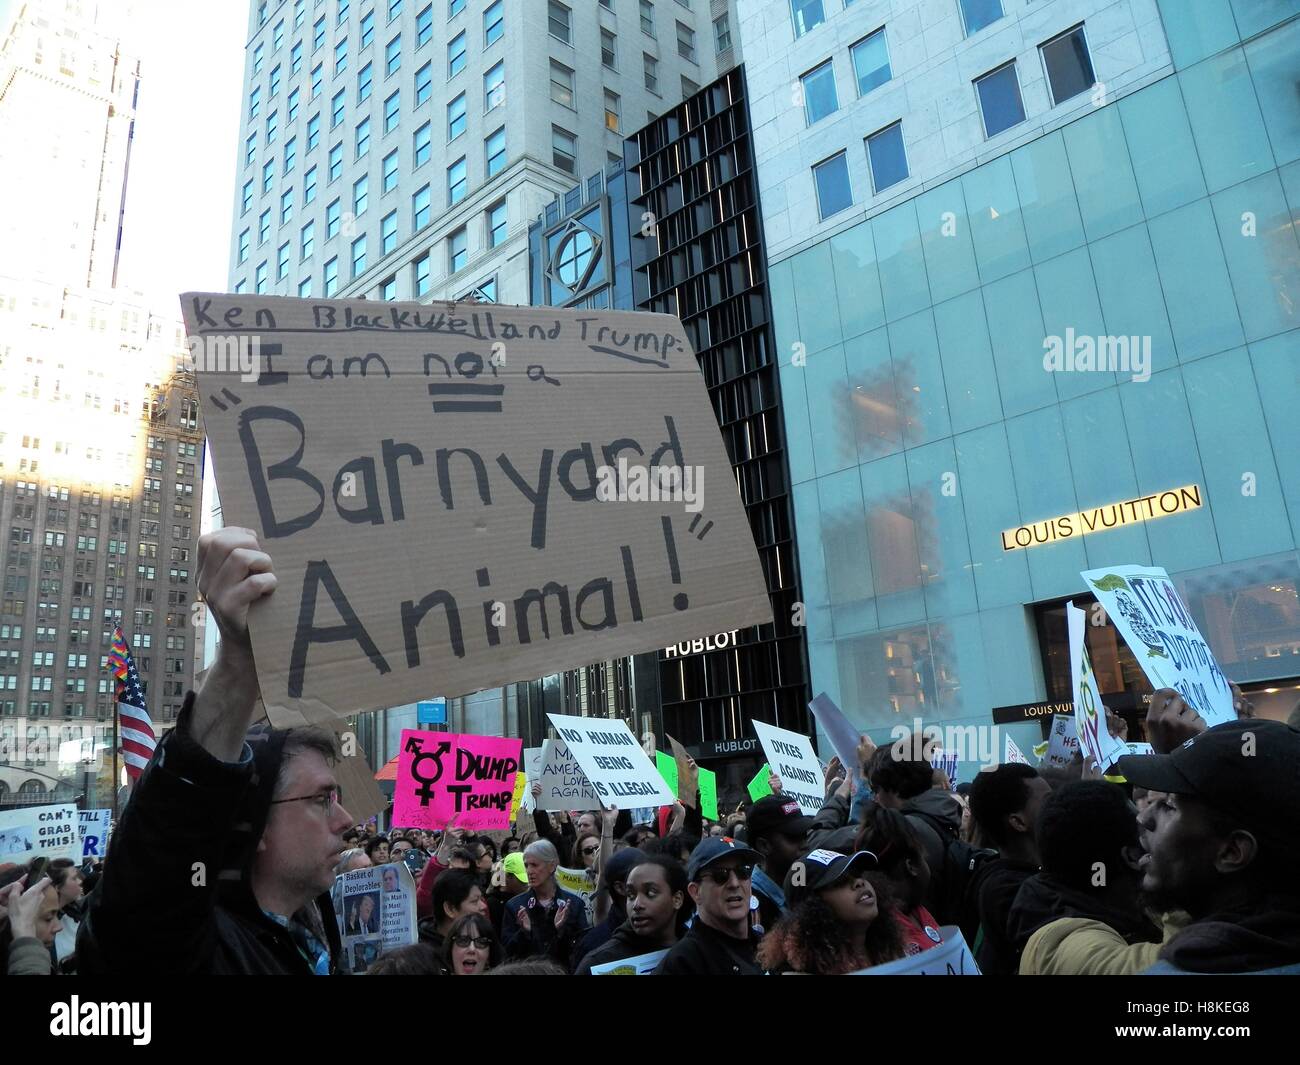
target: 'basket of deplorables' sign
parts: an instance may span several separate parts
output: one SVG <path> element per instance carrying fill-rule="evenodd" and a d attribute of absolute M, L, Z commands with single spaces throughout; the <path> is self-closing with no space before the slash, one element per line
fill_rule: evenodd
<path fill-rule="evenodd" d="M 433 690 L 458 695 L 772 620 L 760 562 L 702 376 L 679 319 L 667 315 L 441 303 L 433 305 L 287 299 L 249 295 L 186 294 L 181 301 L 226 524 L 251 528 L 274 563 L 277 590 L 251 608 L 249 621 L 263 698 L 273 722 L 331 721 L 347 714 L 414 702 Z"/>

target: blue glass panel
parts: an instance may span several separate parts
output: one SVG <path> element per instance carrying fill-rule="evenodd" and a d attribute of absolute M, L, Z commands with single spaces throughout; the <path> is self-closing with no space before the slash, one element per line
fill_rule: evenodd
<path fill-rule="evenodd" d="M 865 524 L 876 605 L 881 626 L 907 623 L 923 619 L 925 614 L 924 598 L 912 516 L 912 507 L 905 460 L 901 454 L 886 457 L 859 467 L 862 498 L 865 506 Z M 834 577 L 828 570 L 828 577 L 834 582 Z"/>
<path fill-rule="evenodd" d="M 791 488 L 796 524 L 800 531 L 799 548 L 801 582 L 809 639 L 829 638 L 833 632 L 830 622 L 828 589 L 826 581 L 826 570 L 822 544 L 820 499 L 816 482 L 807 482 Z"/>
<path fill-rule="evenodd" d="M 904 435 L 907 447 L 911 447 L 949 436 L 951 431 L 947 410 L 947 400 L 932 312 L 927 310 L 892 323 L 889 327 L 889 340 L 894 369 L 895 385 L 901 408 L 905 412 Z"/>
<path fill-rule="evenodd" d="M 844 346 L 854 433 L 857 441 L 857 462 L 864 463 L 902 449 L 905 413 L 897 393 L 888 335 L 883 327 L 845 342 Z"/>
<path fill-rule="evenodd" d="M 1151 220 L 1148 226 L 1179 356 L 1182 362 L 1240 344 L 1244 339 L 1209 201 L 1202 200 Z"/>
<path fill-rule="evenodd" d="M 793 264 L 792 273 L 798 307 L 799 333 L 794 339 L 804 344 L 809 355 L 841 341 L 837 316 L 826 313 L 827 295 L 835 291 L 829 244 L 823 241 L 799 255 Z"/>
<path fill-rule="evenodd" d="M 1035 274 L 1044 327 L 1044 337 L 1059 338 L 1063 356 L 1068 356 L 1070 349 L 1086 355 L 1086 344 L 1092 344 L 1095 356 L 1092 370 L 1082 368 L 1079 360 L 1062 359 L 1066 368 L 1052 374 L 1058 395 L 1062 400 L 1090 393 L 1115 384 L 1115 372 L 1101 367 L 1132 365 L 1127 338 L 1123 341 L 1123 351 L 1118 353 L 1107 339 L 1087 249 L 1080 248 L 1035 267 Z"/>
<path fill-rule="evenodd" d="M 809 414 L 806 393 L 806 368 L 785 363 L 780 366 L 781 403 L 785 422 L 787 454 L 792 483 L 796 484 L 813 478 L 815 474 Z"/>
<path fill-rule="evenodd" d="M 1057 395 L 1052 376 L 1044 370 L 1043 360 L 1045 331 L 1042 324 L 1033 272 L 1026 270 L 983 287 L 983 296 L 1004 416 L 1009 417 L 1055 402 Z"/>
<path fill-rule="evenodd" d="M 1001 157 L 966 174 L 961 178 L 981 280 L 986 283 L 1027 267 L 1030 260 L 1009 158 Z"/>
<path fill-rule="evenodd" d="M 1300 13 L 1300 0 L 1231 0 L 1240 39 L 1245 40 Z"/>
<path fill-rule="evenodd" d="M 980 617 L 988 679 L 990 706 L 1014 705 L 1039 700 L 1044 694 L 1041 660 L 1037 637 L 1022 605 L 1016 604 L 993 608 L 983 607 Z"/>
<path fill-rule="evenodd" d="M 1238 42 L 1239 38 L 1229 0 L 1198 0 L 1192 4 L 1184 0 L 1158 0 L 1165 32 L 1168 38 L 1175 66 L 1182 69 Z"/>
<path fill-rule="evenodd" d="M 874 627 L 873 568 L 869 550 L 867 528 L 858 469 L 854 467 L 822 478 L 817 482 L 821 509 L 821 540 L 825 562 L 826 585 L 836 634 Z"/>
<path fill-rule="evenodd" d="M 830 247 L 842 336 L 849 338 L 883 325 L 885 320 L 883 299 L 870 222 L 864 222 L 831 238 Z"/>
<path fill-rule="evenodd" d="M 1300 244 L 1290 223 L 1290 215 L 1277 175 L 1271 173 L 1219 193 L 1211 198 L 1233 290 L 1247 341 L 1256 340 L 1300 326 Z"/>
<path fill-rule="evenodd" d="M 803 256 L 797 256 L 769 267 L 768 280 L 773 319 L 773 324 L 778 363 L 785 364 L 792 360 L 793 346 L 799 335 L 793 268 L 801 262 Z"/>
<path fill-rule="evenodd" d="M 1065 127 L 1062 132 L 1083 223 L 1089 241 L 1095 240 L 1143 220 L 1142 205 L 1130 160 L 1119 110 L 1114 107 L 1103 107 L 1094 113 Z"/>
<path fill-rule="evenodd" d="M 1169 77 L 1123 99 L 1119 104 L 1131 160 L 1147 217 L 1155 216 L 1204 196 L 1206 188 L 1177 78 Z"/>
<path fill-rule="evenodd" d="M 1300 109 L 1296 100 L 1296 85 L 1300 80 L 1300 18 L 1247 44 L 1244 49 L 1274 156 L 1279 165 L 1300 159 Z"/>
<path fill-rule="evenodd" d="M 977 608 L 965 518 L 957 474 L 956 456 L 952 441 L 946 440 L 908 450 L 905 455 L 912 496 L 917 548 L 923 581 L 927 616 L 933 619 L 969 612 Z"/>
<path fill-rule="evenodd" d="M 958 433 L 999 420 L 1002 414 L 996 373 L 981 294 L 975 290 L 934 307 L 934 315 L 947 393 L 949 415 L 953 432 Z"/>
<path fill-rule="evenodd" d="M 1036 263 L 1083 244 L 1084 235 L 1063 140 L 1059 132 L 1042 137 L 1011 153 L 1013 172 L 1031 256 Z"/>
<path fill-rule="evenodd" d="M 927 306 L 930 302 L 925 263 L 914 203 L 909 201 L 872 219 L 872 225 L 887 320 L 893 320 L 915 312 Z"/>
<path fill-rule="evenodd" d="M 1089 249 L 1107 333 L 1112 335 L 1151 337 L 1151 372 L 1155 373 L 1177 364 L 1178 358 L 1165 308 L 1165 302 L 1146 226 L 1135 226 L 1090 244 Z"/>
<path fill-rule="evenodd" d="M 972 243 L 970 227 L 960 180 L 953 180 L 919 196 L 914 200 L 919 223 L 931 298 L 938 303 L 979 286 L 979 274 Z"/>
<path fill-rule="evenodd" d="M 1207 185 L 1212 193 L 1258 175 L 1275 166 L 1250 74 L 1241 48 L 1205 60 L 1178 75 Z"/>
<path fill-rule="evenodd" d="M 1300 357 L 1300 335 L 1293 332 L 1251 344 L 1249 349 L 1259 396 L 1265 415 L 1265 421 L 1291 522 L 1293 539 L 1300 528 L 1300 419 L 1295 416 L 1300 407 L 1300 371 L 1296 370 Z"/>
<path fill-rule="evenodd" d="M 843 346 L 837 345 L 808 356 L 804 371 L 806 384 L 814 460 L 819 477 L 857 463 L 857 447 L 853 427 L 852 402 L 848 388 Z"/>
<path fill-rule="evenodd" d="M 964 511 L 980 610 L 1012 604 L 1020 605 L 1032 601 L 1026 555 L 1024 551 L 1003 552 L 999 532 L 1019 526 L 1021 518 L 1004 426 L 998 423 L 954 437 L 958 468 L 958 492 Z"/>
<path fill-rule="evenodd" d="M 954 617 L 930 626 L 931 642 L 935 652 L 934 667 L 938 700 L 938 719 L 951 722 L 967 719 L 973 724 L 987 725 L 990 702 L 982 635 L 979 616 L 974 613 L 959 617 Z M 978 770 L 978 751 L 965 751 L 971 758 L 958 765 L 958 780 L 970 781 Z M 1001 758 L 1002 751 L 992 752 L 987 746 L 983 754 Z"/>

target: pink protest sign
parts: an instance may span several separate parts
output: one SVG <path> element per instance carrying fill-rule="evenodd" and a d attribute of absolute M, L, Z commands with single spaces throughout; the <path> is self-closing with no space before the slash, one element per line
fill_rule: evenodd
<path fill-rule="evenodd" d="M 523 742 L 519 739 L 403 729 L 394 799 L 393 823 L 406 827 L 441 830 L 455 815 L 457 827 L 475 830 L 508 829 L 515 777 L 520 765 Z"/>

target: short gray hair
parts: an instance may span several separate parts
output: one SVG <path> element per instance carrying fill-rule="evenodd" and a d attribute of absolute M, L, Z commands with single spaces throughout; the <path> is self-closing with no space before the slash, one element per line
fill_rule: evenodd
<path fill-rule="evenodd" d="M 559 855 L 553 843 L 545 839 L 538 839 L 527 846 L 524 850 L 524 858 L 532 856 L 544 862 L 559 865 Z"/>

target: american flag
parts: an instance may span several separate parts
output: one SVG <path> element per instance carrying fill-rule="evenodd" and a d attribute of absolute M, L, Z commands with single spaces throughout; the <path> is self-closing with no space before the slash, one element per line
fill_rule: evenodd
<path fill-rule="evenodd" d="M 131 654 L 130 647 L 120 625 L 114 628 L 112 646 L 108 659 L 108 666 L 117 680 L 117 694 L 120 716 L 120 742 L 128 775 L 133 782 L 139 777 L 152 756 L 156 745 L 155 733 L 147 710 L 140 678 Z"/>

